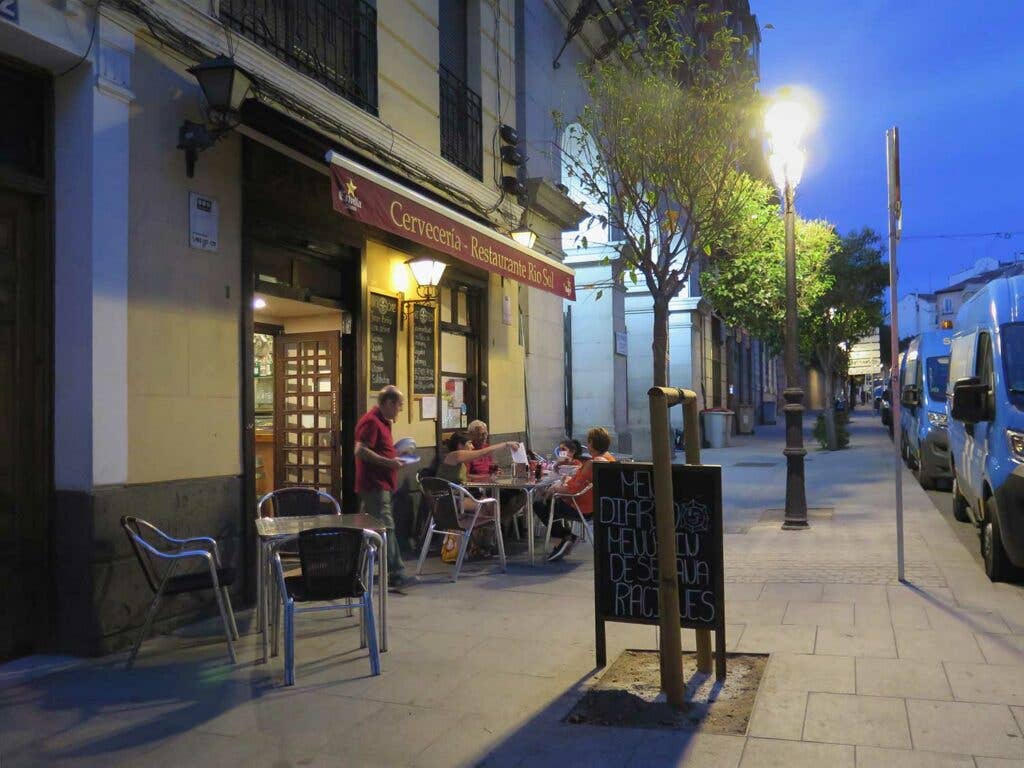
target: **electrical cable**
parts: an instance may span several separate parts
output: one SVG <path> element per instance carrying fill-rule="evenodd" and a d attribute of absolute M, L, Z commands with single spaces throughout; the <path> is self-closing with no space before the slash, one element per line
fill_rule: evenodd
<path fill-rule="evenodd" d="M 901 240 L 954 239 L 975 239 L 990 238 L 1009 239 L 1016 236 L 1024 235 L 1024 231 L 998 231 L 1000 232 L 978 233 L 940 234 L 918 235 L 902 235 Z"/>
<path fill-rule="evenodd" d="M 100 15 L 100 7 L 102 0 L 97 0 L 94 10 L 94 18 L 88 46 L 85 52 L 78 61 L 63 71 L 55 75 L 53 79 L 59 79 L 69 74 L 83 64 L 88 58 L 92 50 L 97 33 Z"/>
<path fill-rule="evenodd" d="M 484 206 L 473 197 L 405 158 L 397 158 L 379 143 L 340 124 L 324 112 L 303 102 L 287 91 L 259 75 L 249 73 L 259 101 L 269 104 L 275 104 L 327 133 L 338 137 L 354 147 L 389 165 L 400 166 L 405 176 L 416 183 L 433 187 L 458 204 L 474 212 L 484 220 L 492 213 L 498 210 L 504 196 L 503 192 L 494 206 Z M 207 49 L 153 10 L 144 0 L 118 0 L 118 7 L 140 19 L 145 24 L 156 41 L 173 49 L 175 53 L 198 62 L 217 54 Z M 395 131 L 390 125 L 392 148 L 394 144 Z M 510 216 L 502 210 L 502 216 L 512 225 Z"/>

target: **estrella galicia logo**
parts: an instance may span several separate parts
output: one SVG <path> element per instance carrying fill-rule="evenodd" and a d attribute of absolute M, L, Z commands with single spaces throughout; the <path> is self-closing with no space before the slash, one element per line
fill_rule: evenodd
<path fill-rule="evenodd" d="M 0 0 L 0 18 L 18 25 L 19 19 L 17 0 Z"/>

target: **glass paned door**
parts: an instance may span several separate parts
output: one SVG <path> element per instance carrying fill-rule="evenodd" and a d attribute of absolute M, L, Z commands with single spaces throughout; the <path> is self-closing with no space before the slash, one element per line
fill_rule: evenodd
<path fill-rule="evenodd" d="M 340 430 L 339 399 L 341 379 L 339 348 L 339 335 L 336 331 L 301 334 L 282 334 L 275 337 L 274 359 L 275 393 L 275 487 L 312 487 L 329 493 L 341 502 L 341 474 L 339 443 Z"/>

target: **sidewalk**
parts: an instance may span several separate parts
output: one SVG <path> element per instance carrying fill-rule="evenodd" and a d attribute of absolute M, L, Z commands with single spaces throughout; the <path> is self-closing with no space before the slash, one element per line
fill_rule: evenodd
<path fill-rule="evenodd" d="M 777 520 L 762 519 L 766 508 L 782 508 L 784 484 L 783 427 L 762 428 L 730 448 L 702 452 L 705 463 L 722 463 L 725 481 L 727 634 L 729 649 L 772 653 L 746 737 L 605 728 L 560 723 L 594 670 L 592 569 L 589 548 L 578 546 L 566 562 L 530 568 L 521 561 L 501 575 L 492 563 L 470 564 L 456 585 L 448 582 L 437 558 L 428 561 L 426 583 L 389 603 L 392 650 L 383 656 L 383 676 L 372 678 L 351 619 L 319 614 L 298 616 L 297 686 L 283 688 L 280 659 L 255 666 L 256 636 L 246 635 L 252 615 L 240 613 L 240 664 L 231 668 L 213 623 L 145 643 L 136 670 L 124 672 L 122 655 L 0 689 L 0 766 L 44 765 L 95 766 L 399 766 L 827 766 L 833 768 L 904 766 L 1024 767 L 1024 592 L 1017 585 L 990 585 L 976 558 L 908 472 L 904 474 L 908 584 L 897 583 L 891 445 L 878 420 L 863 410 L 854 416 L 851 449 L 829 455 L 810 448 L 806 494 L 811 507 L 831 507 L 813 515 L 808 532 L 782 532 Z M 628 647 L 655 647 L 653 628 L 608 624 L 609 658 Z M 684 632 L 684 647 L 692 648 L 693 632 Z"/>

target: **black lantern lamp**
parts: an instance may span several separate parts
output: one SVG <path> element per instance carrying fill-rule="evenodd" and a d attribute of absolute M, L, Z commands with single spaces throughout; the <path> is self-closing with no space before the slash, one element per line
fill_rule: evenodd
<path fill-rule="evenodd" d="M 186 151 L 186 168 L 188 177 L 193 177 L 195 164 L 199 152 L 209 148 L 232 129 L 237 121 L 237 113 L 253 88 L 252 80 L 235 62 L 233 58 L 221 55 L 198 63 L 187 71 L 197 79 L 207 104 L 209 124 L 199 124 L 187 120 L 180 126 L 178 148 Z"/>

